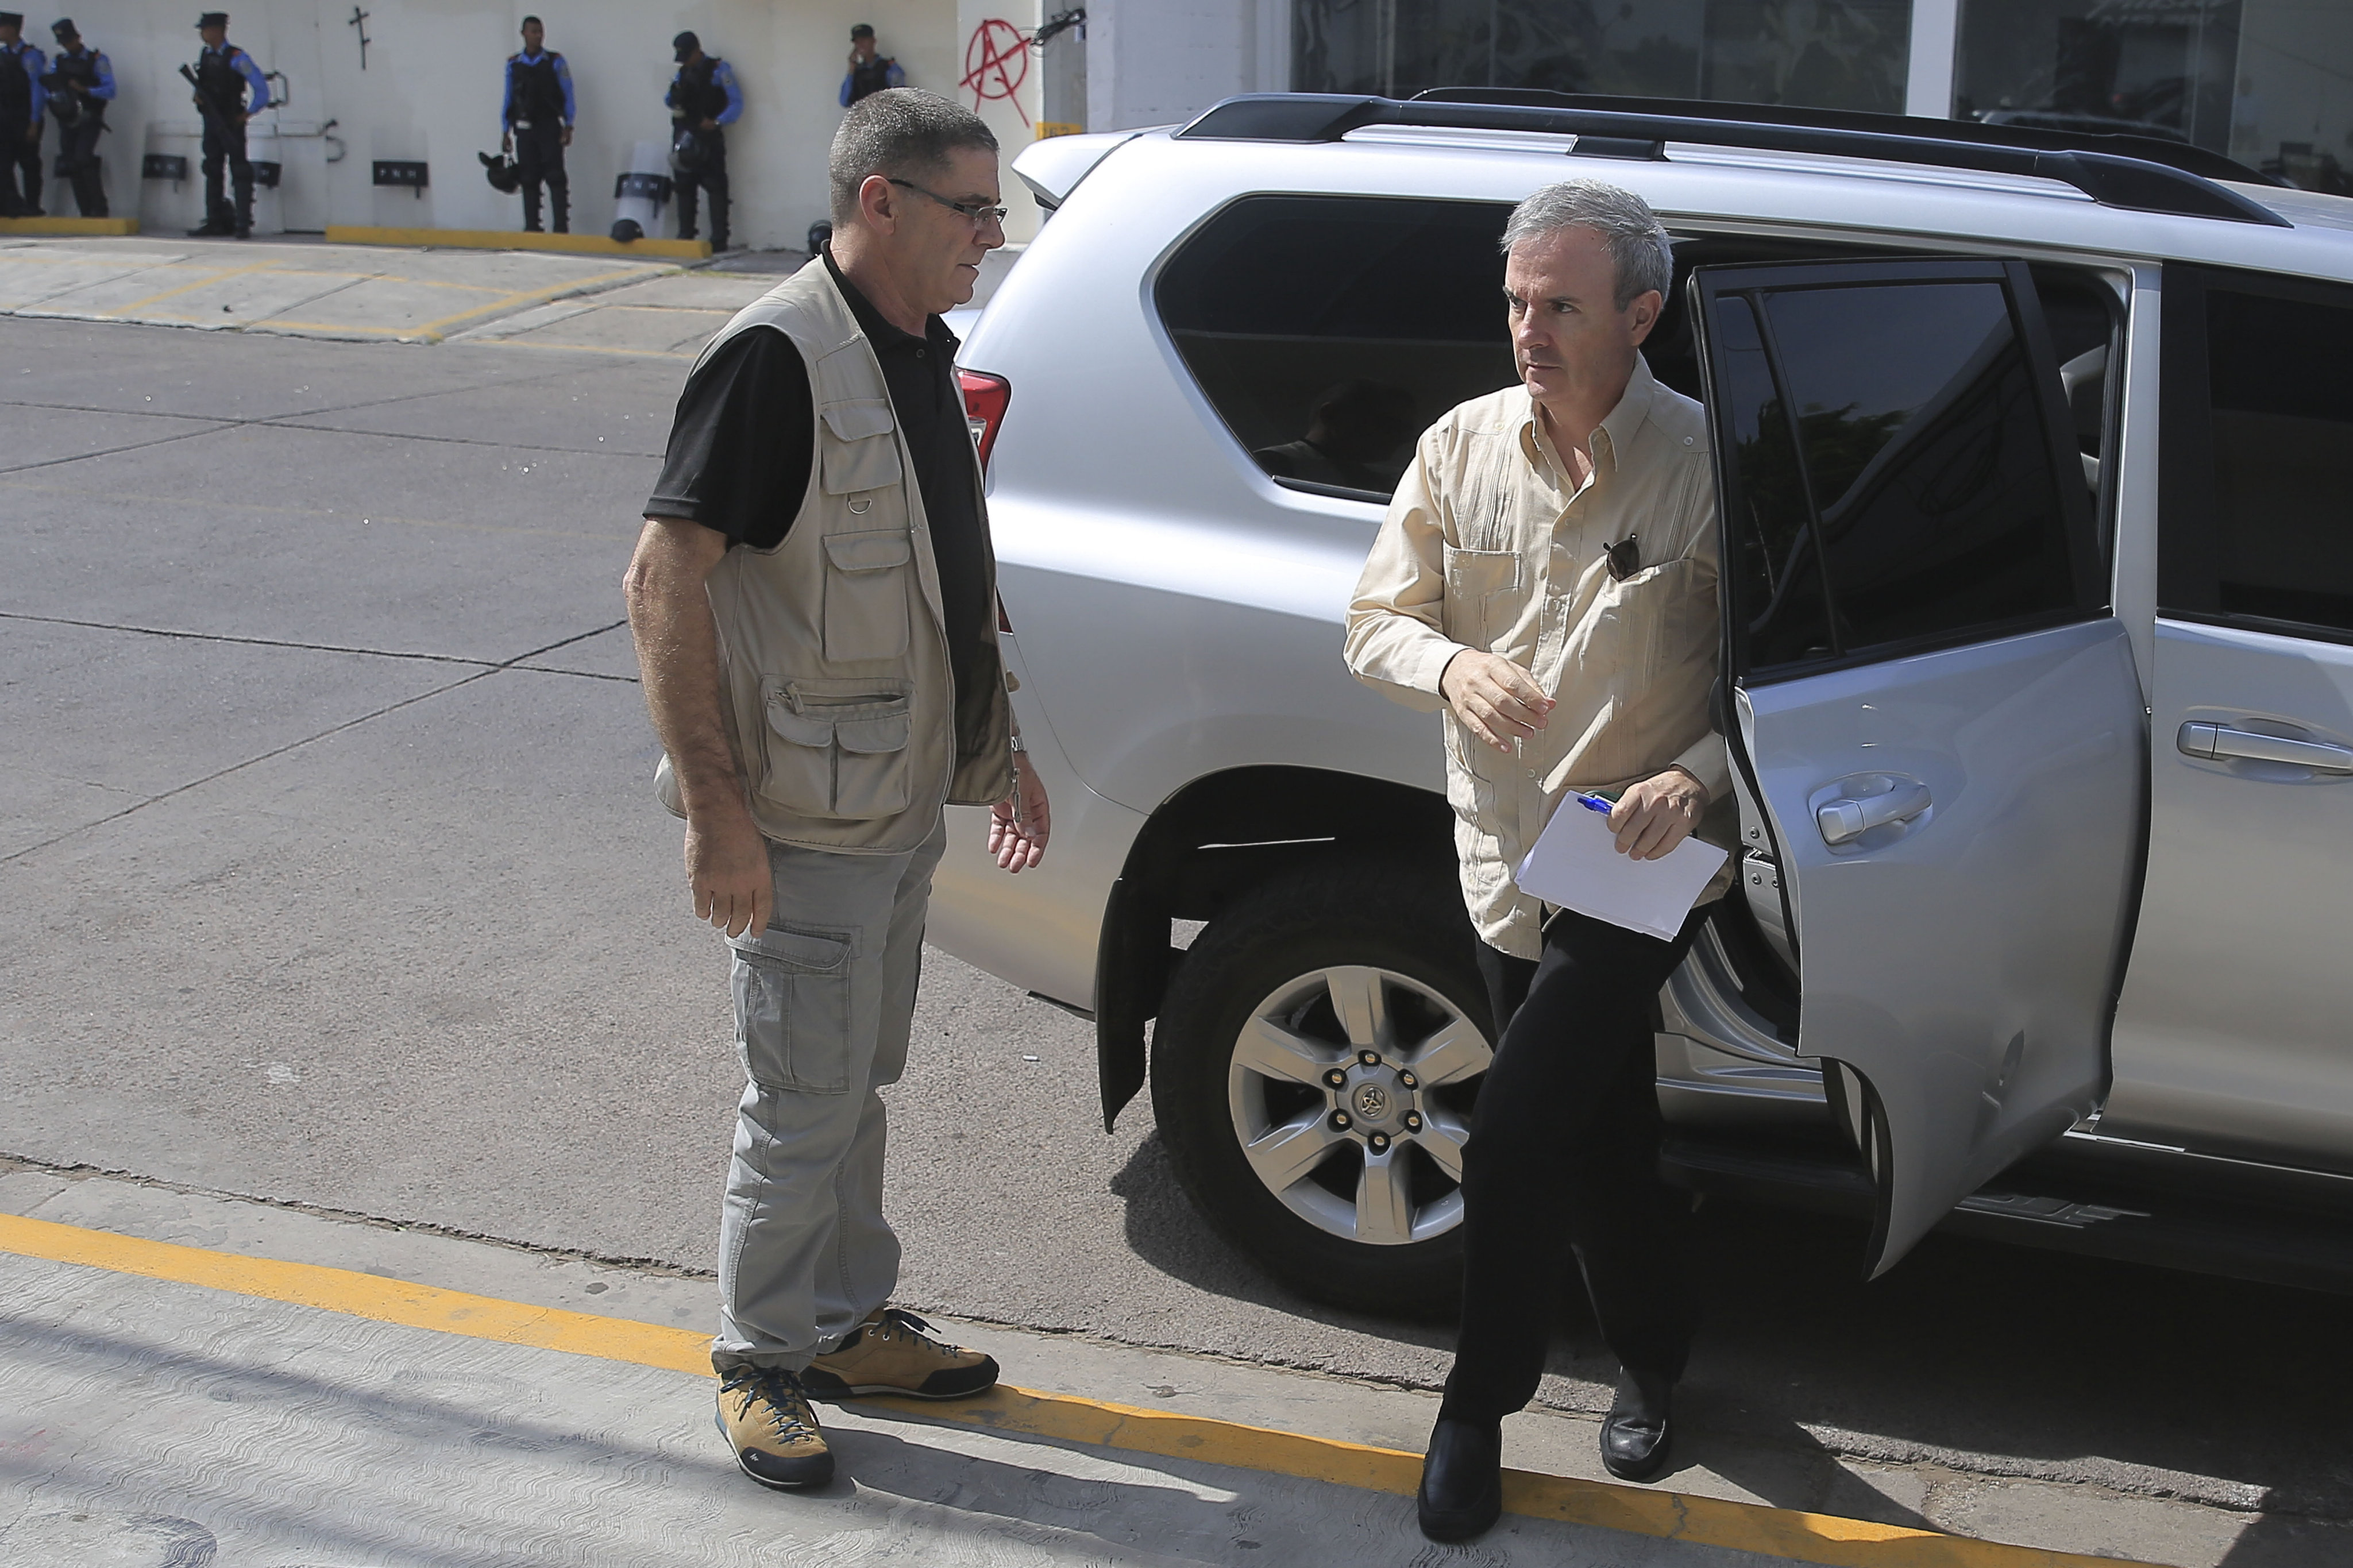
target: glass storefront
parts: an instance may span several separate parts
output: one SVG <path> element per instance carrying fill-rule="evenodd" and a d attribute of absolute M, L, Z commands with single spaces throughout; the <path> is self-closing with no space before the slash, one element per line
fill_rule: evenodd
<path fill-rule="evenodd" d="M 1910 33 L 1910 0 L 1298 0 L 1293 10 L 1293 81 L 1299 90 L 1409 96 L 1432 87 L 1497 86 L 1580 92 L 1737 100 L 1894 112 L 1904 110 Z"/>
<path fill-rule="evenodd" d="M 2346 0 L 1964 0 L 1956 70 L 1955 116 L 2161 135 L 2194 142 L 2312 189 L 2353 195 L 2353 4 Z"/>

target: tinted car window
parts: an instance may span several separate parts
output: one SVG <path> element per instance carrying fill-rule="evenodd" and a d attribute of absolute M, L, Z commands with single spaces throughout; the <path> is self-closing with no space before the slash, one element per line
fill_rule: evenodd
<path fill-rule="evenodd" d="M 2212 445 L 2213 508 L 2219 607 L 2227 614 L 2287 621 L 2339 632 L 2353 632 L 2353 297 L 2339 305 L 2213 289 L 2207 292 L 2208 416 Z"/>
<path fill-rule="evenodd" d="M 1240 199 L 1213 216 L 1165 266 L 1155 294 L 1180 356 L 1220 416 L 1261 468 L 1284 484 L 1386 500 L 1409 459 L 1415 438 L 1453 405 L 1512 384 L 1514 378 L 1501 294 L 1503 262 L 1498 247 L 1507 205 L 1398 199 L 1263 196 Z"/>
<path fill-rule="evenodd" d="M 1731 440 L 1729 454 L 1737 472 L 1741 520 L 1731 531 L 1750 657 L 1756 664 L 1770 667 L 1828 655 L 1832 651 L 1820 563 L 1799 465 L 1750 300 L 1735 297 L 1717 302 L 1715 338 Z"/>
<path fill-rule="evenodd" d="M 2090 498 L 2078 470 L 2061 478 L 2053 458 L 2063 432 L 2058 379 L 2044 342 L 2031 353 L 2020 316 L 2025 273 L 1980 271 L 1977 278 L 1847 278 L 1825 270 L 1778 287 L 1767 276 L 1717 304 L 1718 421 L 1740 493 L 1734 511 L 1736 610 L 1747 630 L 1747 668 L 1921 643 L 2078 611 L 2084 603 L 2078 553 L 2089 547 Z M 1804 580 L 1813 541 L 1820 541 L 1830 610 L 1828 637 L 1803 597 L 1819 591 Z M 1762 317 L 1745 326 L 1732 305 L 1752 301 Z"/>
<path fill-rule="evenodd" d="M 2046 428 L 2002 286 L 1989 282 L 1826 289 L 1775 294 L 1767 302 L 1820 520 L 1841 639 L 1849 648 L 1923 637 L 2071 608 L 2076 596 Z"/>

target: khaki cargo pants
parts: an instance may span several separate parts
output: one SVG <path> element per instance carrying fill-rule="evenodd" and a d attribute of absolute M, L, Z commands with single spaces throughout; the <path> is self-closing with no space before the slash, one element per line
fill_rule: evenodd
<path fill-rule="evenodd" d="M 898 1079 L 905 1066 L 932 876 L 947 842 L 944 823 L 913 853 L 880 857 L 769 845 L 776 909 L 767 930 L 731 940 L 738 1047 L 747 1073 L 721 1224 L 722 1321 L 712 1355 L 721 1373 L 747 1363 L 798 1370 L 836 1345 L 889 1298 L 896 1282 L 901 1248 L 881 1208 L 887 1117 L 878 1090 Z"/>

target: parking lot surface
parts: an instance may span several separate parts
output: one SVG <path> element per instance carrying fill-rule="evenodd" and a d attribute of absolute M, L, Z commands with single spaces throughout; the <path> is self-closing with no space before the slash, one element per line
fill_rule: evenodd
<path fill-rule="evenodd" d="M 650 800 L 654 757 L 617 591 L 694 331 L 657 355 L 454 341 L 432 346 L 16 316 L 0 321 L 0 521 L 12 568 L 0 581 L 0 731 L 10 738 L 12 787 L 0 805 L 0 893 L 11 942 L 0 1001 L 0 1149 L 37 1174 L 90 1168 L 170 1184 L 689 1275 L 710 1267 L 737 1072 L 728 1041 L 723 948 L 683 908 L 675 825 Z M 1858 1279 L 1859 1237 L 1830 1221 L 1712 1205 L 1703 1223 L 1710 1321 L 1683 1403 L 1683 1463 L 1762 1501 L 2153 1562 L 2271 1565 L 2353 1558 L 2342 1301 L 2304 1293 L 1936 1238 L 1876 1284 Z M 907 1242 L 906 1304 L 1040 1335 L 1046 1388 L 1056 1346 L 1168 1353 L 1138 1404 L 1219 1406 L 1229 1392 L 1203 1368 L 1289 1369 L 1355 1389 L 1430 1390 L 1446 1365 L 1444 1325 L 1336 1313 L 1289 1297 L 1229 1253 L 1184 1202 L 1140 1104 L 1101 1132 L 1088 1026 L 944 956 L 930 956 L 909 1078 L 893 1097 L 892 1214 Z M 1567 1315 L 1541 1399 L 1587 1455 L 1609 1369 L 1589 1325 Z M 1411 1447 L 1416 1406 L 1379 1440 Z"/>

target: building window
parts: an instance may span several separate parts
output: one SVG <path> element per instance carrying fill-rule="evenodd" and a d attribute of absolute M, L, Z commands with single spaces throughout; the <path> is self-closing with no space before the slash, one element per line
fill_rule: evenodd
<path fill-rule="evenodd" d="M 1294 9 L 1293 82 L 1298 90 L 1379 94 L 1403 98 L 1436 87 L 1493 86 L 1591 93 L 1735 100 L 1901 113 L 1905 106 L 1912 0 L 1297 0 Z"/>
<path fill-rule="evenodd" d="M 2353 195 L 2353 6 L 2341 0 L 1964 0 L 1957 65 L 1955 114 L 1994 121 L 2152 134 L 2193 142 L 2311 189 Z"/>

